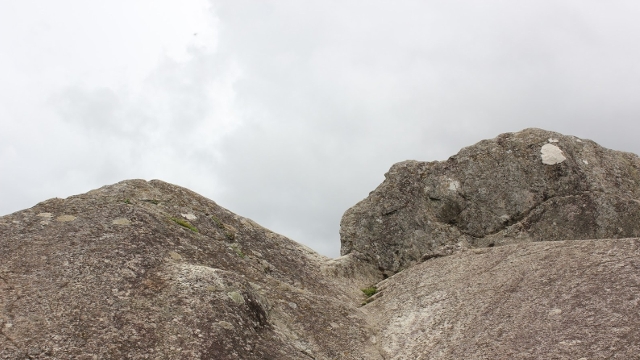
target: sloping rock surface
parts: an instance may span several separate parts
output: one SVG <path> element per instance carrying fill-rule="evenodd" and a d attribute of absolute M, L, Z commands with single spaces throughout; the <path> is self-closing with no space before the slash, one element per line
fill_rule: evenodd
<path fill-rule="evenodd" d="M 351 254 L 374 264 L 388 276 L 423 260 L 470 247 L 483 247 L 520 242 L 538 241 L 635 237 L 640 235 L 640 159 L 634 154 L 605 149 L 594 142 L 538 129 L 527 129 L 516 133 L 507 133 L 463 149 L 456 155 L 443 162 L 406 161 L 393 165 L 385 176 L 386 180 L 366 198 L 347 211 L 341 221 L 342 254 Z"/>
<path fill-rule="evenodd" d="M 611 240 L 560 241 L 515 244 L 499 247 L 467 250 L 449 256 L 430 260 L 408 269 L 382 282 L 374 300 L 364 308 L 374 323 L 386 359 L 637 359 L 640 353 L 640 239 L 617 239 Z"/>
<path fill-rule="evenodd" d="M 522 359 L 634 359 L 640 351 L 640 239 L 621 237 L 638 235 L 638 157 L 604 149 L 592 142 L 533 129 L 474 144 L 445 162 L 394 164 L 384 183 L 365 200 L 346 212 L 342 222 L 343 257 L 330 260 L 189 190 L 160 181 L 129 180 L 65 199 L 54 199 L 0 218 L 0 359 Z M 360 289 L 376 284 L 377 292 L 367 299 Z M 619 239 L 583 240 L 590 237 Z"/>
<path fill-rule="evenodd" d="M 158 181 L 130 180 L 65 199 L 51 199 L 29 209 L 0 218 L 0 359 L 380 359 L 369 328 L 358 307 L 362 301 L 356 274 L 342 281 L 339 274 L 367 272 L 349 267 L 344 260 L 330 260 L 245 218 L 237 216 L 207 199 L 183 188 Z"/>

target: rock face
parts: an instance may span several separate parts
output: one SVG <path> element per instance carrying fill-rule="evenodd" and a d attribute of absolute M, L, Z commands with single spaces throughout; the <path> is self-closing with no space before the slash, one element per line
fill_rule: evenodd
<path fill-rule="evenodd" d="M 605 149 L 593 142 L 538 129 L 527 129 L 517 133 L 507 133 L 463 149 L 444 162 L 405 161 L 394 165 L 385 176 L 386 180 L 365 199 L 346 212 L 341 223 L 342 255 L 351 254 L 374 264 L 389 276 L 422 260 L 470 247 L 485 247 L 519 242 L 634 237 L 640 236 L 640 159 L 634 154 Z"/>
<path fill-rule="evenodd" d="M 385 359 L 637 359 L 640 351 L 640 239 L 617 239 L 523 243 L 490 248 L 474 249 L 427 261 L 410 268 L 382 282 L 375 300 L 363 308 L 375 329 Z"/>
<path fill-rule="evenodd" d="M 338 261 L 330 260 L 247 219 L 237 216 L 211 201 L 183 188 L 158 181 L 126 181 L 63 200 L 51 199 L 26 210 L 0 218 L 0 359 L 359 359 L 364 358 L 381 359 L 366 321 L 357 309 L 361 302 L 357 275 L 342 280 L 338 274 L 356 271 Z"/>
<path fill-rule="evenodd" d="M 533 129 L 478 143 L 445 162 L 405 162 L 393 166 L 385 181 L 370 197 L 346 212 L 342 223 L 343 257 L 331 260 L 228 210 L 186 189 L 159 181 L 128 180 L 65 199 L 51 199 L 26 210 L 0 217 L 0 359 L 414 359 L 631 359 L 640 353 L 640 239 L 570 240 L 575 239 L 638 236 L 638 157 L 604 149 L 589 141 Z M 374 285 L 373 296 L 367 298 L 360 289 Z"/>

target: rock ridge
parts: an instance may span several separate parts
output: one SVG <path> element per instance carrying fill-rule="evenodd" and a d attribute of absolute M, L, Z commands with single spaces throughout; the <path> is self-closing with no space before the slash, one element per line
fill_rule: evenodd
<path fill-rule="evenodd" d="M 434 253 L 450 252 L 469 247 L 484 247 L 526 241 L 640 237 L 640 161 L 636 155 L 602 148 L 594 142 L 539 129 L 526 129 L 516 133 L 507 133 L 462 149 L 459 153 L 442 162 L 406 161 L 393 165 L 385 177 L 385 181 L 366 198 L 344 213 L 341 223 L 341 254 L 358 253 L 376 266 L 388 276 L 413 265 Z"/>
<path fill-rule="evenodd" d="M 443 162 L 406 161 L 393 165 L 380 186 L 346 212 L 341 223 L 342 256 L 332 260 L 229 210 L 190 190 L 158 180 L 128 180 L 64 199 L 51 199 L 24 210 L 0 217 L 0 359 L 315 359 L 319 360 L 352 359 L 396 360 L 413 359 L 631 359 L 640 352 L 640 209 L 640 164 L 636 155 L 605 149 L 592 142 L 535 128 L 479 142 Z"/>
<path fill-rule="evenodd" d="M 358 309 L 361 302 L 359 287 L 378 281 L 375 272 L 368 273 L 365 265 L 351 264 L 348 259 L 330 260 L 283 236 L 272 232 L 249 219 L 238 216 L 190 190 L 160 181 L 128 180 L 65 199 L 50 199 L 26 210 L 0 217 L 0 359 L 59 359 L 63 358 L 136 359 L 359 359 L 363 357 L 381 359 L 364 316 Z"/>

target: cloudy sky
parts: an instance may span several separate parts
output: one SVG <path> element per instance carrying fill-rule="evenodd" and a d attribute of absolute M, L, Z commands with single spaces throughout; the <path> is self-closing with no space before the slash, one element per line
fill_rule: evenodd
<path fill-rule="evenodd" d="M 329 256 L 339 255 L 339 221 L 344 211 L 375 189 L 392 163 L 408 159 L 431 161 L 445 159 L 463 147 L 504 132 L 539 127 L 594 140 L 606 147 L 640 153 L 640 1 L 543 0 L 495 1 L 358 1 L 54 0 L 5 0 L 0 2 L 0 216 L 23 209 L 51 197 L 64 197 L 130 178 L 160 179 L 193 189 L 229 209 Z"/>

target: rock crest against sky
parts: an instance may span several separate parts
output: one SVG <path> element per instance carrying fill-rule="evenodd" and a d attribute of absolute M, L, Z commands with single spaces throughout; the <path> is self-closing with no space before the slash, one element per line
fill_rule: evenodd
<path fill-rule="evenodd" d="M 529 127 L 543 128 L 594 140 L 607 148 L 640 153 L 640 109 L 638 102 L 640 87 L 640 1 L 550 0 L 370 1 L 158 0 L 1 0 L 0 9 L 0 216 L 27 208 L 47 198 L 75 195 L 125 179 L 160 179 L 189 188 L 242 215 L 333 258 L 340 254 L 339 225 L 342 214 L 381 182 L 390 165 L 408 159 L 426 161 L 443 160 L 463 147 L 496 135 Z"/>
<path fill-rule="evenodd" d="M 605 149 L 594 142 L 539 129 L 527 129 L 516 133 L 507 133 L 462 149 L 459 153 L 442 162 L 405 161 L 394 165 L 385 176 L 386 180 L 366 198 L 346 212 L 341 221 L 342 254 L 356 253 L 368 259 L 390 275 L 428 257 L 466 247 L 482 247 L 529 241 L 640 237 L 640 159 L 634 154 Z"/>
<path fill-rule="evenodd" d="M 585 140 L 533 128 L 480 142 L 442 163 L 403 162 L 393 166 L 384 182 L 369 198 L 346 212 L 343 229 L 345 256 L 332 260 L 229 210 L 187 189 L 161 181 L 128 180 L 64 199 L 55 198 L 0 218 L 0 359 L 7 359 L 257 359 L 368 359 L 447 359 L 634 358 L 640 351 L 640 239 L 562 240 L 632 236 L 638 232 L 638 156 L 612 151 Z M 543 164 L 541 148 L 547 143 L 560 148 L 566 159 L 553 165 Z M 417 225 L 435 241 L 418 232 Z"/>
<path fill-rule="evenodd" d="M 251 220 L 235 215 L 214 202 L 186 189 L 160 181 L 128 180 L 65 199 L 49 199 L 32 208 L 0 218 L 0 359 L 60 359 L 83 358 L 116 359 L 149 357 L 156 359 L 267 359 L 336 358 L 336 354 L 353 353 L 348 359 L 368 358 L 380 359 L 364 317 L 357 309 L 360 300 L 359 287 L 376 281 L 376 276 L 328 259 L 297 243 L 262 227 Z M 344 272 L 352 273 L 348 279 L 339 275 Z"/>

